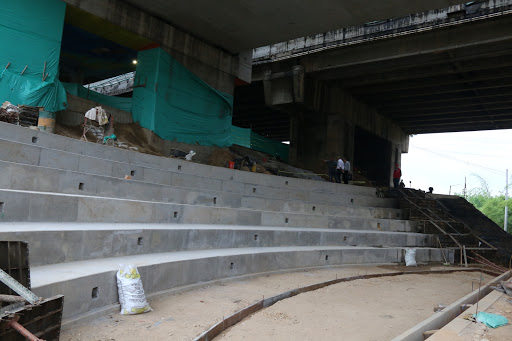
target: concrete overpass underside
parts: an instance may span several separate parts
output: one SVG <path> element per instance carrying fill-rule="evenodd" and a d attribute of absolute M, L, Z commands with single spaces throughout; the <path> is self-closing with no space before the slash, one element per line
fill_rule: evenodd
<path fill-rule="evenodd" d="M 320 169 L 318 160 L 335 154 L 341 154 L 370 167 L 373 151 L 378 145 L 379 155 L 384 152 L 387 165 L 377 174 L 389 174 L 392 163 L 400 161 L 400 154 L 408 151 L 408 135 L 416 134 L 501 129 L 512 129 L 512 14 L 506 14 L 479 20 L 465 21 L 459 24 L 420 30 L 406 34 L 395 34 L 328 49 L 286 55 L 273 62 L 264 62 L 253 66 L 253 83 L 250 87 L 270 109 L 261 106 L 249 106 L 248 98 L 235 100 L 234 122 L 241 122 L 277 139 L 291 141 L 291 159 L 301 166 Z M 364 148 L 369 138 L 376 144 L 371 148 Z M 249 89 L 236 89 L 234 93 L 244 95 Z M 361 153 L 367 154 L 363 160 L 359 160 Z M 253 104 L 257 97 L 252 94 Z M 287 121 L 289 129 L 286 134 Z"/>

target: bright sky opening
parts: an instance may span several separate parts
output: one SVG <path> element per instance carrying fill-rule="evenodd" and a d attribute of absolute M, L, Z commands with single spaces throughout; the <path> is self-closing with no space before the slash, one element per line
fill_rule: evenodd
<path fill-rule="evenodd" d="M 506 169 L 509 169 L 509 198 L 512 194 L 510 190 L 512 171 L 512 130 L 493 130 L 488 131 L 428 134 L 415 135 L 410 138 L 409 152 L 402 155 L 402 178 L 407 187 L 411 184 L 413 188 L 426 190 L 430 187 L 434 187 L 434 193 L 449 194 L 451 185 L 451 194 L 463 192 L 465 181 L 468 190 L 473 188 L 480 187 L 480 181 L 475 174 L 486 180 L 492 195 L 504 194 L 506 185 Z"/>

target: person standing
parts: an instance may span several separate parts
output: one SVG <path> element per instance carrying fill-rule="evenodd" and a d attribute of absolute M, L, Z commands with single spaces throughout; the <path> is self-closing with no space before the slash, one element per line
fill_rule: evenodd
<path fill-rule="evenodd" d="M 350 162 L 345 158 L 343 158 L 344 165 L 343 180 L 344 184 L 348 184 L 348 183 L 350 176 Z"/>
<path fill-rule="evenodd" d="M 344 163 L 341 156 L 339 156 L 339 158 L 337 162 L 336 175 L 336 181 L 337 183 L 341 183 L 341 177 L 344 171 Z"/>
<path fill-rule="evenodd" d="M 401 169 L 400 169 L 398 164 L 395 164 L 395 168 L 393 174 L 393 178 L 394 188 L 398 188 L 399 186 L 400 179 L 402 175 Z"/>
<path fill-rule="evenodd" d="M 336 174 L 337 162 L 336 162 L 334 157 L 326 161 L 325 159 L 325 161 L 327 165 L 328 170 L 329 182 L 333 182 L 336 181 Z"/>

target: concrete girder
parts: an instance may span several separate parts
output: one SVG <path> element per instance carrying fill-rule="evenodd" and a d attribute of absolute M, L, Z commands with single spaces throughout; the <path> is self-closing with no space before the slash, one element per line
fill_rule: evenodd
<path fill-rule="evenodd" d="M 371 1 L 362 6 L 359 2 L 322 0 L 314 2 L 282 0 L 277 3 L 271 0 L 247 1 L 237 1 L 221 0 L 214 2 L 203 0 L 182 1 L 176 0 L 127 0 L 127 2 L 140 9 L 178 27 L 209 43 L 234 53 L 273 43 L 304 36 L 313 36 L 320 33 L 354 25 L 360 25 L 372 21 L 406 16 L 414 13 L 438 9 L 460 4 L 458 0 L 402 1 L 404 0 Z"/>

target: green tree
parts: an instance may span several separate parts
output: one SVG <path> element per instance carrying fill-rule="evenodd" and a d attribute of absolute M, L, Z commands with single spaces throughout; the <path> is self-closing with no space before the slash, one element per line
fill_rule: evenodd
<path fill-rule="evenodd" d="M 487 182 L 480 176 L 476 174 L 470 174 L 475 177 L 480 181 L 480 186 L 469 190 L 466 195 L 466 199 L 471 203 L 478 209 L 481 210 L 485 203 L 492 198 Z M 463 196 L 462 194 L 458 193 L 455 195 Z"/>
<path fill-rule="evenodd" d="M 509 214 L 507 221 L 507 229 L 510 234 L 512 231 L 512 199 L 505 200 L 505 194 L 501 194 L 497 196 L 492 196 L 491 192 L 487 183 L 482 177 L 476 174 L 470 174 L 476 177 L 480 181 L 480 186 L 469 190 L 465 198 L 485 215 L 499 226 L 504 229 L 504 218 L 505 206 L 507 206 Z M 460 193 L 456 194 L 460 196 L 464 196 Z"/>
<path fill-rule="evenodd" d="M 504 194 L 499 196 L 493 197 L 486 201 L 480 211 L 490 219 L 502 228 L 504 228 L 504 218 L 505 206 L 507 206 L 509 213 L 507 221 L 507 227 L 509 234 L 512 230 L 512 217 L 511 215 L 512 199 L 505 200 Z"/>

